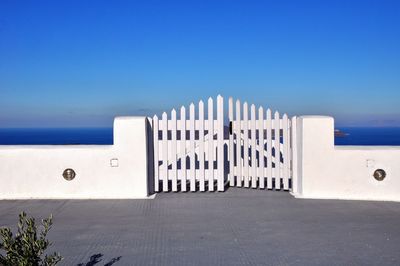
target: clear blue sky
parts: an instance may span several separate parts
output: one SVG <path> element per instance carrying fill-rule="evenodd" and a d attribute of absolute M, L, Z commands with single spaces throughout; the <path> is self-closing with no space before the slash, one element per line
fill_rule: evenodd
<path fill-rule="evenodd" d="M 400 126 L 400 1 L 318 1 L 93 1 L 32 1 L 0 0 L 0 127 L 71 126 L 110 126 L 115 115 L 151 115 L 216 95 L 232 96 L 294 115 L 309 114 L 335 115 L 338 125 L 367 125 Z"/>

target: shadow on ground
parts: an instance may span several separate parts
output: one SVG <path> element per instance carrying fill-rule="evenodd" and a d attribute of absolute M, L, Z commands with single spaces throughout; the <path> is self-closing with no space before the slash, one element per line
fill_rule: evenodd
<path fill-rule="evenodd" d="M 97 264 L 101 262 L 104 255 L 100 253 L 96 254 L 95 254 L 90 257 L 88 262 L 84 263 L 80 263 L 76 265 L 78 266 L 92 266 Z M 105 266 L 110 266 L 117 262 L 121 259 L 121 256 L 113 258 L 108 262 L 103 265 Z"/>

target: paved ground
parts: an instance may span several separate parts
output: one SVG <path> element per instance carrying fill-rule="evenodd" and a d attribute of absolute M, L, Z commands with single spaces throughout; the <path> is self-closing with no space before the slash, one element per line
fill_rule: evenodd
<path fill-rule="evenodd" d="M 289 193 L 240 189 L 231 189 L 224 193 L 171 193 L 158 195 L 155 200 L 60 200 L 0 201 L 0 225 L 12 225 L 16 223 L 17 214 L 24 209 L 34 216 L 44 217 L 52 212 L 55 218 L 54 226 L 48 237 L 54 242 L 53 248 L 61 253 L 65 258 L 62 265 L 195 265 L 400 265 L 400 203 L 293 199 Z"/>

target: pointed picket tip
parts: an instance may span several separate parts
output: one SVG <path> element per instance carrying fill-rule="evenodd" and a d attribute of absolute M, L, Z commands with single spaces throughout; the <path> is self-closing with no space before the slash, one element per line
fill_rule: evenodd
<path fill-rule="evenodd" d="M 240 101 L 241 103 L 240 99 L 237 99 L 236 102 L 236 104 L 240 105 Z"/>
<path fill-rule="evenodd" d="M 199 113 L 199 117 L 202 116 L 204 116 L 204 102 L 201 100 L 200 100 L 198 105 L 199 107 L 199 111 L 198 109 Z"/>
<path fill-rule="evenodd" d="M 265 119 L 264 118 L 264 111 L 262 107 L 259 107 L 258 112 L 258 118 L 261 120 Z"/>
<path fill-rule="evenodd" d="M 167 118 L 167 113 L 165 112 L 163 112 L 162 116 L 164 118 L 162 119 Z"/>
<path fill-rule="evenodd" d="M 289 118 L 288 117 L 286 113 L 284 113 L 283 118 L 285 119 Z"/>
<path fill-rule="evenodd" d="M 171 114 L 176 114 L 176 111 L 174 107 L 171 111 Z"/>
<path fill-rule="evenodd" d="M 276 115 L 279 115 L 279 112 L 277 111 L 276 110 L 274 114 Z"/>
<path fill-rule="evenodd" d="M 255 119 L 256 115 L 256 109 L 254 104 L 252 104 L 250 109 L 251 111 L 251 119 Z"/>
<path fill-rule="evenodd" d="M 272 117 L 272 114 L 271 109 L 268 108 L 266 112 L 266 117 L 269 121 Z"/>
<path fill-rule="evenodd" d="M 248 105 L 248 103 L 246 101 L 242 104 L 247 107 Z"/>
<path fill-rule="evenodd" d="M 154 114 L 153 119 L 158 119 L 158 117 L 159 116 L 155 115 Z"/>
<path fill-rule="evenodd" d="M 233 97 L 229 97 L 229 101 L 232 101 L 233 103 Z"/>
<path fill-rule="evenodd" d="M 224 98 L 220 95 L 222 94 L 218 94 L 217 96 L 217 100 L 219 98 Z"/>
<path fill-rule="evenodd" d="M 185 111 L 186 107 L 185 109 L 185 106 L 183 106 L 179 109 L 182 111 Z"/>

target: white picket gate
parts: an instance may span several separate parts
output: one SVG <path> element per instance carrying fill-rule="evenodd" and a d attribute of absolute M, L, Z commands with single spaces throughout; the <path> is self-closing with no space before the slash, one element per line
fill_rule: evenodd
<path fill-rule="evenodd" d="M 289 190 L 291 183 L 290 181 L 292 173 L 291 168 L 292 147 L 291 142 L 291 121 L 285 113 L 281 119 L 278 111 L 275 112 L 273 118 L 270 108 L 265 111 L 263 107 L 256 108 L 254 104 L 250 106 L 250 118 L 247 101 L 241 105 L 240 100 L 237 100 L 234 108 L 233 98 L 230 98 L 228 115 L 231 126 L 229 138 L 229 186 L 260 188 Z"/>
<path fill-rule="evenodd" d="M 245 101 L 242 106 L 238 99 L 234 105 L 233 99 L 229 97 L 228 108 L 228 115 L 229 123 L 224 127 L 224 101 L 222 96 L 218 96 L 216 113 L 215 117 L 213 99 L 209 98 L 207 104 L 207 119 L 205 115 L 204 103 L 199 101 L 197 113 L 193 102 L 189 107 L 189 118 L 187 119 L 185 106 L 181 107 L 179 120 L 175 110 L 171 110 L 170 119 L 164 111 L 160 120 L 157 116 L 153 117 L 154 172 L 154 188 L 156 192 L 179 191 L 224 191 L 226 186 L 248 187 L 264 189 L 289 190 L 291 186 L 291 162 L 292 156 L 291 133 L 291 121 L 285 113 L 281 119 L 279 113 L 275 112 L 273 117 L 270 109 L 265 111 L 261 106 L 256 113 L 255 105 L 250 105 L 250 118 L 248 105 Z"/>
<path fill-rule="evenodd" d="M 208 109 L 207 120 L 204 116 L 204 104 L 201 100 L 198 105 L 198 117 L 196 120 L 195 111 L 195 106 L 192 102 L 189 107 L 189 119 L 186 118 L 186 109 L 183 105 L 180 110 L 180 119 L 177 120 L 175 109 L 171 111 L 171 118 L 168 120 L 167 113 L 164 112 L 160 121 L 157 116 L 153 116 L 153 131 L 154 163 L 155 191 L 169 191 L 172 184 L 172 191 L 187 191 L 189 186 L 190 191 L 197 191 L 197 184 L 200 191 L 206 191 L 206 185 L 208 191 L 215 191 L 215 182 L 216 180 L 218 191 L 224 191 L 225 184 L 224 159 L 224 127 L 223 104 L 223 97 L 217 96 L 217 115 L 215 120 L 213 98 L 208 99 Z"/>

